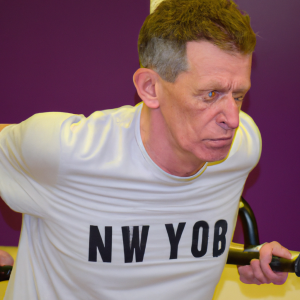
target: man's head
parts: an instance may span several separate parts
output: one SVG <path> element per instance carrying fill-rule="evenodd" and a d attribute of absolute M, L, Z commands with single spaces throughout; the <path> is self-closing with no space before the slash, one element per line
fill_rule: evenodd
<path fill-rule="evenodd" d="M 154 12 L 147 17 L 141 29 L 138 42 L 138 47 L 140 62 L 143 67 L 153 69 L 165 80 L 169 82 L 174 82 L 178 74 L 188 69 L 188 65 L 186 57 L 186 44 L 190 41 L 208 41 L 217 46 L 222 50 L 232 52 L 237 52 L 243 54 L 249 54 L 253 52 L 256 44 L 256 37 L 250 25 L 250 20 L 248 15 L 243 15 L 232 0 L 166 0 L 161 2 Z"/>
<path fill-rule="evenodd" d="M 151 157 L 167 172 L 181 176 L 194 173 L 205 162 L 222 160 L 227 156 L 232 143 L 235 131 L 239 124 L 239 112 L 245 95 L 250 88 L 251 61 L 256 39 L 254 34 L 249 24 L 249 17 L 242 15 L 234 3 L 226 0 L 165 0 L 158 7 L 153 14 L 148 17 L 143 25 L 139 39 L 139 53 L 141 62 L 144 67 L 137 70 L 134 75 L 134 82 L 140 97 L 144 102 L 141 118 L 141 133 L 144 144 Z M 182 172 L 171 170 L 168 166 L 178 166 L 182 163 L 186 170 Z"/>

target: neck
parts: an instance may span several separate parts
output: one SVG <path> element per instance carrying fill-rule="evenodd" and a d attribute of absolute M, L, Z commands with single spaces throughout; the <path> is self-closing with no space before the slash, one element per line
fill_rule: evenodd
<path fill-rule="evenodd" d="M 162 169 L 169 174 L 182 177 L 186 177 L 194 175 L 202 168 L 205 163 L 197 158 L 191 153 L 180 148 L 179 146 L 173 138 L 167 126 L 159 108 L 155 109 L 150 109 L 144 103 L 143 105 L 141 115 L 140 130 L 143 144 L 150 158 Z"/>

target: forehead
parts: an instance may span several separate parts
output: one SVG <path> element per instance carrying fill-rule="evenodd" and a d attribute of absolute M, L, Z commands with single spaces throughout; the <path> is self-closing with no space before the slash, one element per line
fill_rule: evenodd
<path fill-rule="evenodd" d="M 233 84 L 246 87 L 250 85 L 252 55 L 246 55 L 238 53 L 230 53 L 222 50 L 216 46 L 206 41 L 194 41 L 187 43 L 187 60 L 189 68 L 188 67 L 187 75 L 196 80 L 200 80 L 211 83 L 215 82 L 224 85 L 231 85 Z"/>

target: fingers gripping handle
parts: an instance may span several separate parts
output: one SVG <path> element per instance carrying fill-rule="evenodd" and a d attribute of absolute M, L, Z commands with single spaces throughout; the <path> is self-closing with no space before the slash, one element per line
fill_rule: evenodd
<path fill-rule="evenodd" d="M 257 248 L 244 249 L 238 244 L 235 244 L 230 246 L 229 254 L 228 255 L 227 264 L 240 265 L 250 265 L 251 259 L 259 259 L 259 251 L 256 250 Z M 288 259 L 282 258 L 275 256 L 273 256 L 271 261 L 270 266 L 273 271 L 295 273 L 300 278 L 300 253 L 292 251 L 293 253 L 293 259 Z"/>
<path fill-rule="evenodd" d="M 272 270 L 274 271 L 285 272 L 289 272 L 293 273 L 294 272 L 299 278 L 300 276 L 300 254 L 299 256 L 295 258 L 290 260 L 274 256 L 273 256 L 272 260 L 270 264 Z"/>

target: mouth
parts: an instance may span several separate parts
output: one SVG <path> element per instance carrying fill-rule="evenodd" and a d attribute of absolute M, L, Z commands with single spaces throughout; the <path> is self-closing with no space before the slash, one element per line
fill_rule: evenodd
<path fill-rule="evenodd" d="M 206 139 L 206 143 L 207 141 L 211 146 L 219 148 L 220 146 L 220 148 L 228 146 L 230 146 L 232 142 L 232 136 L 228 137 L 223 137 L 215 139 Z"/>
<path fill-rule="evenodd" d="M 210 141 L 227 141 L 232 139 L 232 137 L 226 137 L 228 138 L 224 138 L 212 139 L 207 139 Z"/>

